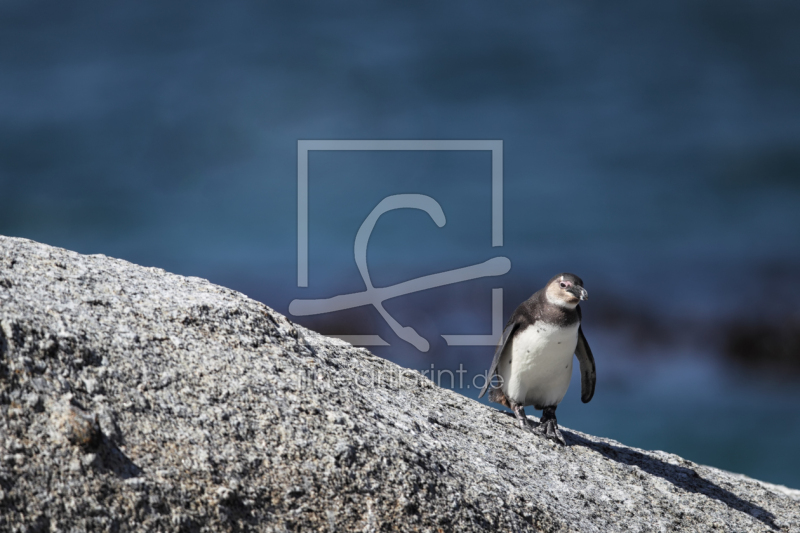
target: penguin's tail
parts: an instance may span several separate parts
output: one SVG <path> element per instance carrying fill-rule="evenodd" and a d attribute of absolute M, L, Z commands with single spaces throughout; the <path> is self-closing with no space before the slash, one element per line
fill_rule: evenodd
<path fill-rule="evenodd" d="M 492 402 L 501 404 L 510 409 L 512 408 L 508 399 L 501 389 L 492 387 L 489 391 L 488 399 Z"/>

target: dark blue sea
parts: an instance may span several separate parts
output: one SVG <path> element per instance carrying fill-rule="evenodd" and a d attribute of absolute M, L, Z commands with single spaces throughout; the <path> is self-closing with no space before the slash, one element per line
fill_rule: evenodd
<path fill-rule="evenodd" d="M 0 2 L 0 234 L 24 237 L 86 253 L 101 253 L 230 286 L 288 315 L 291 300 L 329 297 L 366 290 L 354 258 L 355 235 L 371 211 L 388 195 L 417 194 L 435 199 L 447 219 L 442 228 L 418 208 L 391 211 L 379 217 L 365 253 L 372 284 L 383 287 L 505 256 L 512 264 L 507 274 L 433 288 L 384 301 L 385 309 L 400 325 L 413 327 L 431 346 L 425 353 L 398 337 L 373 306 L 291 319 L 330 335 L 379 335 L 389 345 L 372 348 L 376 354 L 416 370 L 484 372 L 492 357 L 492 346 L 448 346 L 441 335 L 491 335 L 492 289 L 503 288 L 502 319 L 557 272 L 574 272 L 583 278 L 591 298 L 583 304 L 584 330 L 597 360 L 597 392 L 591 404 L 580 404 L 577 373 L 557 416 L 564 426 L 800 489 L 800 120 L 800 4 L 791 1 L 559 2 L 210 2 L 4 1 Z M 485 150 L 311 150 L 307 160 L 307 287 L 298 286 L 298 140 L 502 140 L 502 246 L 493 241 L 493 153 Z M 454 388 L 474 399 L 478 392 L 470 384 Z"/>

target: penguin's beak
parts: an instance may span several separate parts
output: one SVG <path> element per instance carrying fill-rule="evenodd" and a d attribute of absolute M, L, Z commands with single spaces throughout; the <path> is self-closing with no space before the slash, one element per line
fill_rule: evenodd
<path fill-rule="evenodd" d="M 588 300 L 588 293 L 582 286 L 576 285 L 572 285 L 567 291 L 571 293 L 576 296 L 579 300 L 583 301 L 584 300 Z"/>

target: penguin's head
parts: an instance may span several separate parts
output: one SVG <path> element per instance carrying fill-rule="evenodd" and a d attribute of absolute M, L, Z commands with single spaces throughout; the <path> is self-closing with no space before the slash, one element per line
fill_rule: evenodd
<path fill-rule="evenodd" d="M 588 293 L 583 286 L 583 281 L 579 277 L 569 273 L 563 273 L 555 276 L 549 281 L 546 287 L 545 294 L 548 301 L 558 306 L 573 309 L 583 300 L 588 300 Z"/>

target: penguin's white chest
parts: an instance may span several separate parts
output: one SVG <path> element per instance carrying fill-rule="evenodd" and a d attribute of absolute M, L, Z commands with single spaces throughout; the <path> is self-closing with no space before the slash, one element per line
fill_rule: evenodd
<path fill-rule="evenodd" d="M 538 322 L 517 333 L 506 347 L 500 359 L 498 373 L 503 380 L 502 390 L 511 401 L 525 405 L 533 405 L 538 409 L 559 404 L 567 391 L 572 373 L 573 356 L 577 344 L 579 323 L 564 328 Z"/>

